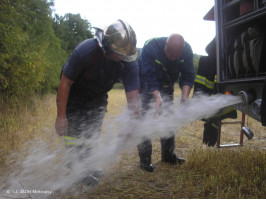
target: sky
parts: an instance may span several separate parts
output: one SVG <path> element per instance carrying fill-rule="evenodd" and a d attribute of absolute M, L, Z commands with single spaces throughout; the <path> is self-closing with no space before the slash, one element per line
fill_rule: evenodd
<path fill-rule="evenodd" d="M 137 47 L 142 48 L 146 40 L 155 37 L 166 37 L 173 33 L 178 33 L 182 35 L 187 42 L 191 45 L 192 49 L 195 54 L 206 55 L 205 48 L 215 35 L 215 21 L 205 21 L 203 18 L 207 12 L 211 9 L 214 4 L 214 0 L 132 0 L 54 0 L 54 13 L 63 16 L 67 13 L 77 14 L 79 13 L 83 19 L 87 19 L 93 27 L 104 28 L 118 19 L 121 19 L 130 24 L 135 31 L 137 36 Z"/>

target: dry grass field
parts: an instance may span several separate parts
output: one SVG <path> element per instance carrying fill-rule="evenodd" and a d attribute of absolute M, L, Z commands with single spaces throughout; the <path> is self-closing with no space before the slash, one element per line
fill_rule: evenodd
<path fill-rule="evenodd" d="M 195 121 L 179 130 L 177 130 L 176 143 L 176 151 L 178 155 L 187 159 L 187 162 L 183 165 L 172 166 L 161 162 L 159 137 L 153 141 L 153 153 L 152 157 L 153 165 L 156 167 L 155 172 L 151 173 L 141 170 L 139 166 L 139 160 L 136 148 L 130 149 L 122 154 L 119 163 L 114 166 L 108 171 L 106 171 L 99 185 L 92 188 L 81 188 L 79 194 L 62 194 L 50 197 L 55 198 L 86 198 L 98 199 L 143 198 L 147 199 L 154 198 L 175 198 L 173 199 L 185 198 L 266 198 L 266 127 L 262 127 L 260 123 L 248 117 L 246 117 L 246 123 L 250 129 L 254 132 L 255 136 L 251 141 L 244 137 L 244 145 L 240 147 L 224 148 L 208 147 L 202 144 L 203 121 Z M 56 148 L 63 143 L 62 139 L 57 136 L 54 130 L 54 123 L 56 114 L 55 99 L 55 95 L 50 95 L 40 99 L 33 99 L 31 104 L 34 105 L 34 109 L 20 108 L 24 112 L 19 112 L 15 110 L 6 113 L 5 121 L 6 125 L 0 131 L 1 138 L 0 145 L 0 173 L 1 177 L 7 177 L 9 172 L 14 166 L 15 161 L 23 160 L 26 156 L 22 151 L 29 140 L 36 138 L 41 138 L 49 144 L 51 148 Z M 108 111 L 104 123 L 108 123 L 121 112 L 126 105 L 126 100 L 123 90 L 115 89 L 109 93 L 109 100 Z M 240 129 L 240 125 L 228 125 L 222 127 L 222 135 L 221 142 L 226 144 L 238 142 Z M 14 157 L 12 153 L 21 152 Z M 0 186 L 5 183 L 1 181 Z M 179 96 L 179 91 L 175 94 Z"/>

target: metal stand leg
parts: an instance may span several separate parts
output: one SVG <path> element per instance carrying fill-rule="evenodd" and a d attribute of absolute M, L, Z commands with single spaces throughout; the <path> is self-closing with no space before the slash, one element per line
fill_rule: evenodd
<path fill-rule="evenodd" d="M 246 113 L 242 112 L 242 117 L 241 121 L 235 121 L 227 122 L 223 122 L 221 121 L 218 128 L 218 137 L 216 145 L 218 147 L 216 148 L 232 147 L 243 146 L 243 133 L 242 128 L 245 124 L 245 114 Z M 241 124 L 240 131 L 240 139 L 238 144 L 227 144 L 221 145 L 221 126 L 226 124 Z"/>
<path fill-rule="evenodd" d="M 240 137 L 240 145 L 243 146 L 243 137 L 244 133 L 243 135 L 242 127 L 244 127 L 245 123 L 245 115 L 243 111 L 242 113 L 242 119 L 241 124 Z"/>

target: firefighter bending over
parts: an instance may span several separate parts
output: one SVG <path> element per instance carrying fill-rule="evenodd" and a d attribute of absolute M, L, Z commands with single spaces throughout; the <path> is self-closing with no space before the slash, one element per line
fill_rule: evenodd
<path fill-rule="evenodd" d="M 154 38 L 147 41 L 146 42 L 142 50 L 138 63 L 140 74 L 140 79 L 141 87 L 140 91 L 142 104 L 143 114 L 149 109 L 150 102 L 154 102 L 153 109 L 158 110 L 164 103 L 167 104 L 173 102 L 174 87 L 174 83 L 179 80 L 179 84 L 182 92 L 181 102 L 186 102 L 194 82 L 195 75 L 193 63 L 193 53 L 191 47 L 180 34 L 171 34 L 168 38 L 166 37 Z M 165 138 L 161 138 L 161 161 L 173 164 L 182 163 L 186 160 L 180 158 L 174 153 L 175 145 L 175 136 L 174 131 L 169 132 L 169 137 Z M 138 147 L 141 168 L 150 172 L 154 171 L 154 168 L 151 162 L 152 148 L 151 140 L 149 138 L 145 138 L 144 140 Z"/>
<path fill-rule="evenodd" d="M 113 85 L 120 80 L 123 82 L 129 108 L 137 112 L 137 108 L 139 89 L 139 77 L 137 64 L 135 60 L 137 56 L 136 41 L 136 36 L 134 31 L 130 25 L 121 20 L 117 20 L 116 22 L 110 25 L 104 30 L 97 29 L 95 38 L 88 39 L 80 43 L 75 49 L 63 67 L 57 95 L 57 115 L 55 127 L 58 134 L 65 137 L 65 143 L 67 148 L 71 148 L 76 150 L 80 149 L 74 142 L 81 138 L 90 139 L 99 133 L 106 110 L 108 97 L 107 92 L 112 89 Z M 89 174 L 88 179 L 97 180 Z M 80 156 L 85 158 L 90 152 L 88 148 L 88 154 Z M 89 185 L 92 182 L 88 180 Z"/>

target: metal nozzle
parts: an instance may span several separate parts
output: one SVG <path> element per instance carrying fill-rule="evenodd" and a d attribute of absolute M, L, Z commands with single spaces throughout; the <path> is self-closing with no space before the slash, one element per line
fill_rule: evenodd
<path fill-rule="evenodd" d="M 245 135 L 249 140 L 253 138 L 254 136 L 253 132 L 247 127 L 243 126 L 245 127 L 242 127 L 242 130 Z"/>
<path fill-rule="evenodd" d="M 254 95 L 252 91 L 248 92 L 244 91 L 240 91 L 238 94 L 242 99 L 243 103 L 242 101 L 242 105 L 247 105 L 252 103 L 255 99 L 255 93 Z"/>
<path fill-rule="evenodd" d="M 257 115 L 255 116 L 260 116 L 260 110 L 262 99 L 258 99 L 256 100 L 252 103 L 251 107 L 253 114 Z"/>

